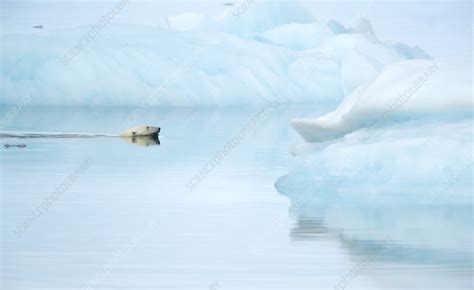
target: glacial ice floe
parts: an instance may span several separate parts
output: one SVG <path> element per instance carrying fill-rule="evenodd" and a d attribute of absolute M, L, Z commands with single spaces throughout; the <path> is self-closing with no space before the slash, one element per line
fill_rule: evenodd
<path fill-rule="evenodd" d="M 459 117 L 471 115 L 473 107 L 473 101 L 471 95 L 469 73 L 427 60 L 410 60 L 390 64 L 385 67 L 375 80 L 354 90 L 350 95 L 346 96 L 337 109 L 316 119 L 293 119 L 291 125 L 302 137 L 306 142 L 322 142 L 341 137 L 356 130 L 364 129 L 368 138 L 381 126 L 406 120 L 421 118 L 441 118 L 450 116 Z"/>
<path fill-rule="evenodd" d="M 368 21 L 361 21 L 360 27 L 351 28 L 334 21 L 318 22 L 301 7 L 293 3 L 255 3 L 242 13 L 234 16 L 235 6 L 222 15 L 209 19 L 195 13 L 190 12 L 168 17 L 169 29 L 127 25 L 110 25 L 98 31 L 90 27 L 80 27 L 73 29 L 44 30 L 40 33 L 2 33 L 2 68 L 0 78 L 3 87 L 1 103 L 14 105 L 19 96 L 29 93 L 32 99 L 30 105 L 79 105 L 138 106 L 148 101 L 151 106 L 211 106 L 258 105 L 277 100 L 282 103 L 316 103 L 326 101 L 338 101 L 361 85 L 365 85 L 378 75 L 386 64 L 416 58 L 430 59 L 429 55 L 416 47 L 380 41 L 374 34 Z"/>

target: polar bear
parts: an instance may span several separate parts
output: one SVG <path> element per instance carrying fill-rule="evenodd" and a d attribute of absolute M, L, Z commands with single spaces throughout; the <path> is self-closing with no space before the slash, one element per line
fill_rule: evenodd
<path fill-rule="evenodd" d="M 160 131 L 160 127 L 144 126 L 138 126 L 126 130 L 119 136 L 124 137 L 128 137 L 147 136 L 158 136 L 158 135 Z"/>

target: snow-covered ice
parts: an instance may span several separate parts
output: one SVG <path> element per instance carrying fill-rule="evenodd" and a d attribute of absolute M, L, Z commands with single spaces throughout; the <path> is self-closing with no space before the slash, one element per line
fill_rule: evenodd
<path fill-rule="evenodd" d="M 338 101 L 358 87 L 372 80 L 387 64 L 408 59 L 431 59 L 421 48 L 378 40 L 367 20 L 362 21 L 354 28 L 344 26 L 336 21 L 320 22 L 315 20 L 296 4 L 274 3 L 256 3 L 243 14 L 236 16 L 231 12 L 208 19 L 199 13 L 185 12 L 167 18 L 169 29 L 148 27 L 137 25 L 111 24 L 95 34 L 94 39 L 86 44 L 84 38 L 91 31 L 90 27 L 68 28 L 35 32 L 2 34 L 2 61 L 1 80 L 3 87 L 2 104 L 14 104 L 19 96 L 30 93 L 32 105 L 87 105 L 136 106 L 151 98 L 154 106 L 209 106 L 254 105 L 277 100 L 283 103 L 315 103 L 325 101 Z"/>
<path fill-rule="evenodd" d="M 306 142 L 322 142 L 341 137 L 348 133 L 364 128 L 369 136 L 371 132 L 384 125 L 401 121 L 420 118 L 440 118 L 450 116 L 467 116 L 473 111 L 473 101 L 471 95 L 470 72 L 451 67 L 445 64 L 438 64 L 432 61 L 424 60 L 410 60 L 390 64 L 385 67 L 375 80 L 365 85 L 360 86 L 344 99 L 337 109 L 316 119 L 295 119 L 290 123 Z"/>

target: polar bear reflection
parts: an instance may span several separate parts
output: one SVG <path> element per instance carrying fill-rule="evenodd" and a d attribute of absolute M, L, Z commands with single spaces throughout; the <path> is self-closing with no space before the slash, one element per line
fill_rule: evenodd
<path fill-rule="evenodd" d="M 148 136 L 144 136 L 126 137 L 122 137 L 122 139 L 126 141 L 128 143 L 137 145 L 141 146 L 160 145 L 160 141 L 158 135 L 152 135 Z"/>

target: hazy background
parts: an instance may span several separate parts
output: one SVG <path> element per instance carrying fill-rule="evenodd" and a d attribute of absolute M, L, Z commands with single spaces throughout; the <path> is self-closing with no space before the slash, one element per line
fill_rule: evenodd
<path fill-rule="evenodd" d="M 472 62 L 471 52 L 472 42 L 472 5 L 470 1 L 332 1 L 300 1 L 310 10 L 317 20 L 324 21 L 331 19 L 340 20 L 343 24 L 348 25 L 359 17 L 366 15 L 371 21 L 376 34 L 381 40 L 392 40 L 401 42 L 412 46 L 417 45 L 433 56 L 438 61 L 448 60 L 459 63 Z M 26 32 L 39 33 L 30 28 L 34 25 L 44 25 L 47 30 L 61 29 L 94 24 L 114 5 L 115 1 L 1 1 L 2 33 Z M 242 1 L 230 1 L 132 1 L 114 18 L 113 23 L 120 24 L 133 24 L 150 26 L 167 29 L 166 17 L 183 12 L 196 12 L 211 16 L 217 15 L 225 9 L 235 9 Z M 235 6 L 224 6 L 228 2 L 233 2 Z"/>

